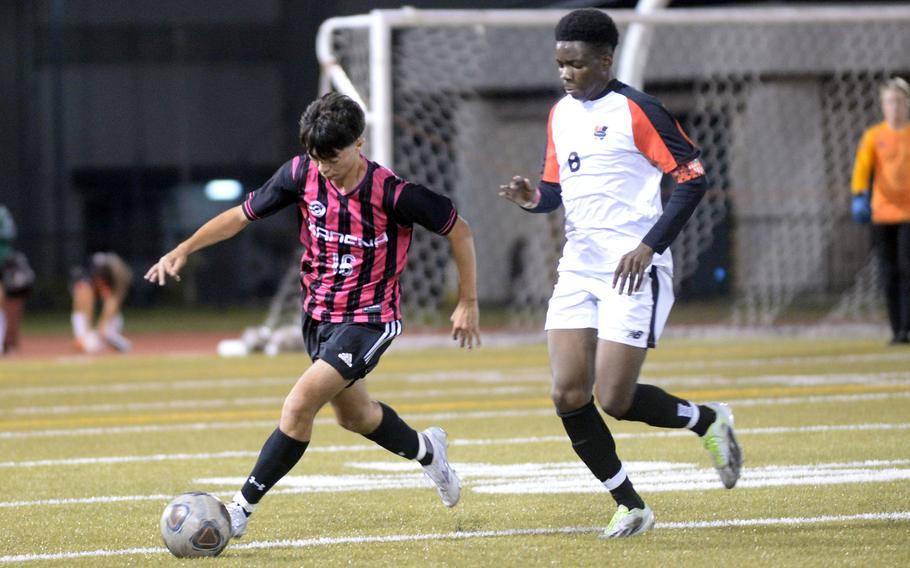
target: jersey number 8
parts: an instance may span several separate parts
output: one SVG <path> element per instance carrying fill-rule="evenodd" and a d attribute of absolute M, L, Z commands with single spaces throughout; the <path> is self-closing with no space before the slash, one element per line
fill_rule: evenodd
<path fill-rule="evenodd" d="M 577 152 L 572 152 L 568 157 L 568 165 L 571 172 L 577 172 L 580 168 L 580 158 Z"/>

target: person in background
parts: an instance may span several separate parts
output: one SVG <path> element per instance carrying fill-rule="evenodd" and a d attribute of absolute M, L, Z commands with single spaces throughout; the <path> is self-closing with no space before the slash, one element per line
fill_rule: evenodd
<path fill-rule="evenodd" d="M 86 266 L 75 267 L 71 274 L 72 311 L 71 318 L 72 329 L 77 348 L 88 354 L 100 352 L 106 344 L 121 352 L 128 352 L 132 343 L 122 335 L 124 320 L 122 313 L 122 308 L 133 278 L 132 272 L 125 262 L 114 252 L 97 252 L 91 256 Z M 96 306 L 100 301 L 100 311 L 96 327 L 93 324 Z"/>
<path fill-rule="evenodd" d="M 910 344 L 910 84 L 900 77 L 894 77 L 883 84 L 880 90 L 880 99 L 884 120 L 866 130 L 859 144 L 856 156 L 852 180 L 852 216 L 858 223 L 872 223 L 872 238 L 879 258 L 893 345 Z"/>
<path fill-rule="evenodd" d="M 35 275 L 30 266 L 25 255 L 13 248 L 17 235 L 17 229 L 9 210 L 0 204 L 0 355 L 8 354 L 20 348 L 19 333 L 23 317 L 25 300 L 32 288 L 35 280 Z"/>

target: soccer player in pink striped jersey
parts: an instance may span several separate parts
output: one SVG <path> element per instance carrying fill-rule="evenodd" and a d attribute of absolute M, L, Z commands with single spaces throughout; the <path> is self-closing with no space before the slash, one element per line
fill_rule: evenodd
<path fill-rule="evenodd" d="M 418 184 L 408 182 L 361 154 L 365 121 L 363 110 L 351 98 L 332 92 L 309 104 L 300 121 L 300 139 L 305 152 L 285 162 L 263 186 L 249 194 L 245 202 L 216 216 L 150 268 L 144 278 L 163 286 L 169 276 L 177 280 L 189 254 L 238 234 L 247 225 L 291 205 L 299 210 L 299 239 L 305 249 L 299 265 L 303 305 L 302 333 L 313 364 L 302 374 L 284 401 L 279 424 L 265 443 L 249 476 L 228 507 L 234 538 L 245 534 L 248 519 L 263 496 L 300 460 L 310 441 L 315 414 L 326 404 L 331 404 L 339 425 L 368 438 L 393 453 L 421 464 L 447 508 L 458 504 L 461 482 L 447 461 L 447 434 L 437 426 L 417 433 L 392 408 L 370 397 L 363 380 L 402 329 L 399 277 L 404 268 L 415 223 L 448 238 L 459 277 L 459 301 L 451 317 L 453 339 L 469 350 L 480 343 L 473 234 L 450 200 Z"/>

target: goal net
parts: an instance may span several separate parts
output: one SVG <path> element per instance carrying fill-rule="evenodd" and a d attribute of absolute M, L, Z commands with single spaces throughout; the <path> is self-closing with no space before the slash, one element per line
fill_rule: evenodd
<path fill-rule="evenodd" d="M 881 319 L 876 266 L 870 255 L 868 227 L 854 225 L 849 216 L 849 185 L 855 148 L 864 129 L 880 119 L 877 88 L 888 76 L 910 74 L 910 6 L 857 7 L 686 9 L 659 10 L 646 15 L 624 10 L 610 11 L 623 37 L 630 24 L 643 24 L 651 41 L 641 46 L 641 88 L 661 99 L 700 147 L 713 186 L 673 246 L 676 285 L 683 298 L 715 293 L 730 306 L 723 316 L 726 322 L 749 326 L 769 325 L 810 308 L 819 320 Z M 563 243 L 561 214 L 529 215 L 497 197 L 498 186 L 517 174 L 537 182 L 544 148 L 548 110 L 561 94 L 553 53 L 553 26 L 566 11 L 535 10 L 428 11 L 405 9 L 327 20 L 320 30 L 317 49 L 323 68 L 323 89 L 336 89 L 356 98 L 368 110 L 367 154 L 402 176 L 450 196 L 473 229 L 477 245 L 479 295 L 484 306 L 501 306 L 510 325 L 539 325 L 556 276 L 555 267 Z M 411 321 L 442 322 L 457 288 L 445 240 L 419 230 L 415 235 L 402 285 L 405 310 Z"/>

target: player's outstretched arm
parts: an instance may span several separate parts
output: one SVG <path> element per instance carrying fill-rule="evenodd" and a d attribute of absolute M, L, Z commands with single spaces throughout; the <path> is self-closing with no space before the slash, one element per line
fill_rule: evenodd
<path fill-rule="evenodd" d="M 238 233 L 250 223 L 242 210 L 242 206 L 237 206 L 221 213 L 207 222 L 191 236 L 165 255 L 147 271 L 144 277 L 147 281 L 163 286 L 168 276 L 180 282 L 179 272 L 187 262 L 188 255 L 204 248 L 232 237 Z"/>
<path fill-rule="evenodd" d="M 454 226 L 447 236 L 451 245 L 453 257 L 458 271 L 459 279 L 459 301 L 450 319 L 452 323 L 452 335 L 453 339 L 460 342 L 460 346 L 471 350 L 475 345 L 480 346 L 481 342 L 479 330 L 479 310 L 477 297 L 476 276 L 476 262 L 473 235 L 469 225 L 459 216 Z"/>

